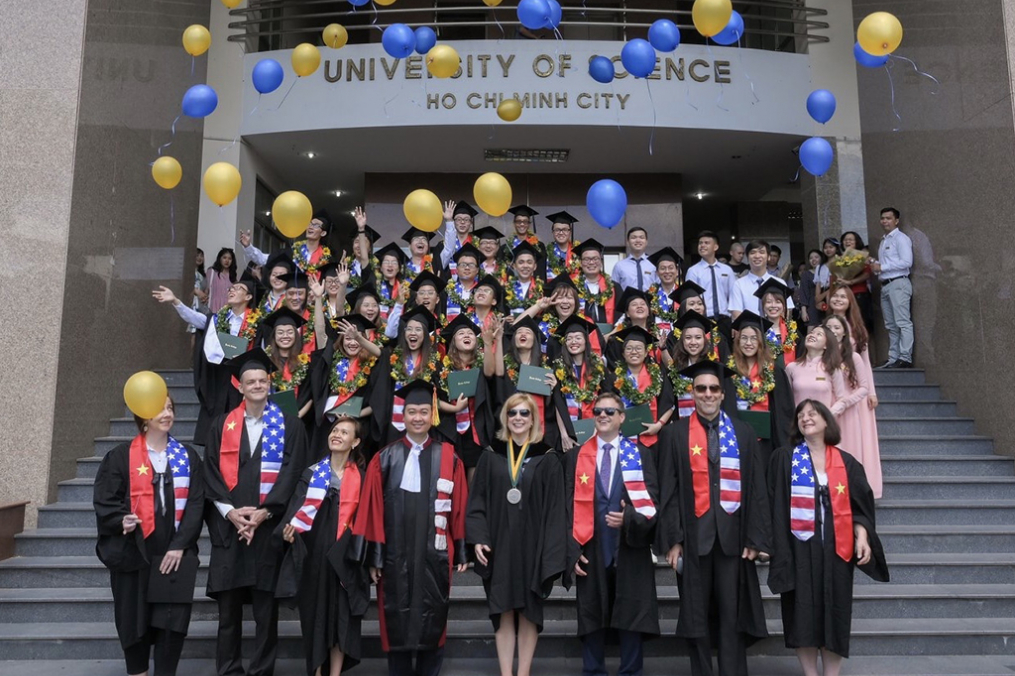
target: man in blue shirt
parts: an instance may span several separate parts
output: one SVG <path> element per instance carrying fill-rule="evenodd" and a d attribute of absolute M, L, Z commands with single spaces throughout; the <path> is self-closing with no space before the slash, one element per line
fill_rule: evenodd
<path fill-rule="evenodd" d="M 877 274 L 882 286 L 881 301 L 885 325 L 889 334 L 889 356 L 887 361 L 878 368 L 911 368 L 914 339 L 913 323 L 911 317 L 912 286 L 910 274 L 913 263 L 913 248 L 911 239 L 899 229 L 900 212 L 891 206 L 881 210 L 880 223 L 886 233 L 879 246 L 878 259 L 872 263 L 872 271 Z"/>

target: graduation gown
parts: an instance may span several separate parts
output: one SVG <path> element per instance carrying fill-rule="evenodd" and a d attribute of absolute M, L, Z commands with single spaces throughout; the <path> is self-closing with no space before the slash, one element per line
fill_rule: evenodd
<path fill-rule="evenodd" d="M 875 529 L 875 507 L 873 493 L 867 482 L 862 465 L 848 453 L 839 451 L 846 469 L 853 523 L 862 525 L 867 531 L 872 553 L 870 562 L 862 567 L 857 566 L 855 554 L 850 562 L 845 561 L 835 552 L 835 527 L 830 508 L 826 509 L 824 520 L 824 538 L 820 535 L 821 523 L 817 527 L 818 532 L 807 541 L 801 541 L 792 534 L 790 514 L 792 459 L 793 448 L 783 447 L 773 453 L 768 473 L 774 547 L 768 577 L 768 586 L 773 592 L 781 595 L 782 618 L 786 648 L 822 647 L 848 658 L 853 594 L 853 571 L 856 566 L 875 581 L 888 582 L 889 574 L 882 545 Z M 819 487 L 815 486 L 815 519 L 819 517 L 821 502 Z"/>
<path fill-rule="evenodd" d="M 558 388 L 554 388 L 549 396 L 531 395 L 535 400 L 543 402 L 543 442 L 557 450 L 561 450 L 561 442 L 559 428 L 557 422 L 556 414 L 557 412 L 566 423 L 569 418 L 566 403 Z M 500 376 L 494 376 L 494 401 L 493 412 L 495 420 L 499 420 L 500 410 L 509 397 L 518 392 L 516 381 L 506 375 Z"/>
<path fill-rule="evenodd" d="M 663 428 L 655 450 L 659 454 L 660 480 L 662 495 L 662 511 L 656 549 L 662 556 L 676 544 L 683 546 L 683 573 L 677 576 L 680 604 L 676 635 L 689 639 L 702 638 L 712 630 L 712 645 L 718 645 L 716 628 L 699 619 L 708 615 L 701 589 L 700 557 L 706 554 L 699 547 L 699 525 L 706 516 L 696 517 L 689 447 L 689 418 L 683 418 Z M 739 557 L 746 546 L 768 553 L 772 553 L 770 516 L 764 468 L 759 464 L 758 443 L 753 429 L 747 424 L 732 418 L 739 449 L 741 480 L 741 507 L 730 516 L 720 506 L 717 491 L 713 492 L 710 509 L 717 533 L 712 548 L 720 548 L 725 555 Z M 728 580 L 726 584 L 739 585 L 738 628 L 749 644 L 768 635 L 755 562 L 740 559 L 739 580 Z M 719 464 L 709 462 L 710 484 L 719 476 Z"/>
<path fill-rule="evenodd" d="M 395 347 L 389 346 L 383 350 L 375 365 L 376 378 L 370 386 L 369 400 L 363 403 L 372 407 L 369 429 L 369 435 L 376 447 L 382 448 L 393 443 L 405 434 L 404 430 L 397 429 L 392 423 L 393 418 L 394 392 L 408 383 L 397 383 L 393 380 L 390 359 Z M 439 426 L 430 432 L 453 443 L 457 434 L 455 430 L 454 415 L 441 413 Z M 420 370 L 416 375 L 430 382 L 436 382 L 439 373 L 426 373 L 426 362 L 421 360 Z M 438 350 L 436 343 L 431 349 Z"/>
<path fill-rule="evenodd" d="M 468 494 L 464 466 L 456 455 L 453 463 L 451 507 L 447 520 L 446 549 L 437 549 L 435 541 L 435 505 L 443 444 L 431 437 L 431 441 L 420 454 L 420 492 L 413 493 L 400 489 L 404 466 L 412 444 L 404 437 L 381 449 L 369 463 L 364 481 L 364 490 L 354 530 L 355 544 L 348 555 L 370 567 L 382 568 L 382 577 L 377 590 L 381 644 L 384 651 L 433 650 L 444 645 L 449 608 L 452 566 L 466 563 L 465 534 L 465 517 Z"/>
<path fill-rule="evenodd" d="M 193 357 L 194 384 L 200 405 L 192 443 L 204 446 L 207 442 L 209 429 L 214 418 L 230 411 L 241 403 L 242 395 L 231 383 L 231 371 L 223 364 L 215 364 L 208 361 L 204 351 L 204 344 L 209 330 L 215 331 L 216 313 L 207 313 L 208 320 L 205 328 L 196 330 Z"/>
<path fill-rule="evenodd" d="M 227 487 L 219 465 L 224 420 L 224 414 L 213 421 L 205 451 L 206 463 L 205 469 L 207 502 L 205 516 L 212 546 L 207 585 L 207 595 L 215 599 L 219 592 L 249 587 L 264 591 L 275 592 L 280 553 L 272 539 L 272 532 L 277 526 L 287 507 L 302 468 L 308 466 L 305 429 L 297 418 L 285 416 L 285 445 L 283 463 L 272 489 L 261 504 L 260 495 L 260 459 L 264 436 L 259 440 L 252 457 L 245 424 L 241 434 L 237 485 L 230 491 Z M 235 526 L 218 511 L 213 501 L 226 502 L 236 508 L 247 506 L 264 507 L 270 515 L 256 530 L 250 545 L 239 540 Z"/>
<path fill-rule="evenodd" d="M 560 357 L 564 349 L 562 340 L 551 331 L 547 333 L 546 352 L 547 360 L 551 363 Z M 607 343 L 605 337 L 597 326 L 594 330 L 595 337 L 589 335 L 587 339 L 592 345 L 594 352 L 605 359 L 604 348 Z M 583 316 L 581 312 L 578 312 L 579 316 Z M 600 346 L 597 350 L 595 346 Z M 542 319 L 540 323 L 542 326 Z"/>
<path fill-rule="evenodd" d="M 578 307 L 578 312 L 596 324 L 603 323 L 614 324 L 622 314 L 616 306 L 622 294 L 619 288 L 611 279 L 608 283 L 612 296 L 605 305 L 594 305 L 583 297 L 587 289 L 585 277 L 580 275 L 575 282 L 580 292 Z"/>
<path fill-rule="evenodd" d="M 491 448 L 481 454 L 471 487 L 466 518 L 466 540 L 470 549 L 477 544 L 486 544 L 493 550 L 486 554 L 489 563 L 486 567 L 476 561 L 474 571 L 482 578 L 488 601 L 489 613 L 495 632 L 499 627 L 501 614 L 512 610 L 520 612 L 541 631 L 543 624 L 543 602 L 549 596 L 555 579 L 562 574 L 565 567 L 567 530 L 562 456 L 540 442 L 530 444 L 518 484 L 523 500 L 517 505 L 510 504 L 505 495 L 512 488 L 506 442 L 496 440 Z"/>
<path fill-rule="evenodd" d="M 204 483 L 201 458 L 190 448 L 185 446 L 190 466 L 190 486 L 186 505 L 179 529 L 175 528 L 175 495 L 171 481 L 163 484 L 166 511 L 164 515 L 155 514 L 155 530 L 145 539 L 139 524 L 131 534 L 123 535 L 122 518 L 133 511 L 130 502 L 130 443 L 123 443 L 110 450 L 102 460 L 95 479 L 93 499 L 98 535 L 96 554 L 101 562 L 109 569 L 116 628 L 121 645 L 125 650 L 143 639 L 151 627 L 186 634 L 189 626 L 194 588 L 179 590 L 184 603 L 148 603 L 146 599 L 151 563 L 169 550 L 184 550 L 184 556 L 197 556 L 204 504 Z"/>
<path fill-rule="evenodd" d="M 370 580 L 368 571 L 363 565 L 347 556 L 353 537 L 352 526 L 345 529 L 337 541 L 340 487 L 336 485 L 329 490 L 319 507 L 310 530 L 296 535 L 292 544 L 285 544 L 286 551 L 281 568 L 276 596 L 295 600 L 299 613 L 308 676 L 313 676 L 317 668 L 322 668 L 323 673 L 329 673 L 331 647 L 337 647 L 344 653 L 343 672 L 358 664 L 361 658 L 361 622 L 370 602 Z M 284 516 L 276 529 L 276 538 L 281 539 L 282 531 L 304 504 L 313 472 L 313 465 L 303 472 Z"/>
<path fill-rule="evenodd" d="M 651 550 L 658 519 L 659 489 L 651 450 L 638 443 L 646 487 L 657 509 L 656 517 L 648 519 L 636 511 L 624 485 L 619 463 L 613 474 L 611 499 L 615 496 L 626 501 L 623 524 L 616 534 L 617 546 L 614 562 L 616 569 L 615 596 L 610 597 L 601 540 L 608 535 L 604 511 L 600 509 L 601 494 L 598 474 L 589 480 L 595 482 L 596 506 L 593 537 L 582 547 L 573 536 L 575 476 L 580 451 L 576 448 L 564 456 L 565 502 L 569 531 L 567 539 L 567 559 L 562 581 L 564 588 L 569 589 L 576 583 L 578 622 L 578 635 L 583 636 L 602 629 L 628 630 L 651 636 L 660 635 L 659 616 L 655 582 L 655 567 Z M 581 566 L 588 574 L 583 577 L 574 575 L 574 565 L 583 554 L 589 561 Z M 593 436 L 589 442 L 597 443 Z"/>
<path fill-rule="evenodd" d="M 496 419 L 494 418 L 492 396 L 489 380 L 482 372 L 480 365 L 476 394 L 470 401 L 470 406 L 475 410 L 468 429 L 462 433 L 457 432 L 457 413 L 440 412 L 441 430 L 454 431 L 452 438 L 456 452 L 467 468 L 476 467 L 484 448 L 493 442 L 496 434 Z M 439 398 L 451 404 L 446 388 L 448 383 L 440 382 Z"/>
<path fill-rule="evenodd" d="M 792 387 L 784 368 L 777 363 L 774 368 L 774 378 L 775 386 L 768 396 L 768 410 L 770 414 L 771 426 L 770 439 L 758 439 L 759 464 L 766 472 L 773 449 L 788 445 L 790 432 L 794 419 L 795 405 Z M 734 386 L 733 393 L 737 392 Z"/>
<path fill-rule="evenodd" d="M 330 376 L 337 359 L 345 358 L 340 354 L 335 355 L 335 341 L 330 339 L 326 347 L 314 353 L 309 380 L 309 389 L 314 402 L 313 411 L 314 426 L 309 442 L 308 464 L 312 464 L 327 455 L 327 434 L 330 426 L 329 421 L 325 419 L 328 399 L 337 393 L 331 391 Z M 379 361 L 375 361 L 365 384 L 349 396 L 363 397 L 363 409 L 370 405 L 370 395 L 377 380 Z M 361 420 L 361 432 L 364 455 L 369 458 L 376 447 L 370 435 L 373 419 Z"/>

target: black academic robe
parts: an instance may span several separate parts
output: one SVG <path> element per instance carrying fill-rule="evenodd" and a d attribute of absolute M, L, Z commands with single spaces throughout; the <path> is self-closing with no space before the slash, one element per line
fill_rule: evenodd
<path fill-rule="evenodd" d="M 598 472 L 590 480 L 595 482 L 596 506 L 593 537 L 583 547 L 573 538 L 575 478 L 579 449 L 572 449 L 564 458 L 565 502 L 569 532 L 567 540 L 567 559 L 562 581 L 566 590 L 576 585 L 578 635 L 583 636 L 602 629 L 626 630 L 650 636 L 660 635 L 659 616 L 655 582 L 655 567 L 651 550 L 658 519 L 659 491 L 652 450 L 638 443 L 646 487 L 657 509 L 656 517 L 649 519 L 638 513 L 632 505 L 623 482 L 619 465 L 613 473 L 613 485 L 609 499 L 610 506 L 618 512 L 621 499 L 625 502 L 623 523 L 619 531 L 610 533 L 605 521 L 604 496 L 600 489 Z M 617 539 L 614 560 L 616 571 L 616 585 L 613 597 L 609 595 L 606 566 L 601 541 L 608 536 Z M 574 566 L 583 554 L 589 562 L 580 564 L 587 576 L 575 576 Z"/>
<path fill-rule="evenodd" d="M 564 423 L 565 432 L 567 436 L 576 441 L 576 436 L 574 430 L 574 423 L 570 417 L 570 413 L 567 409 L 567 400 L 560 388 L 560 382 L 554 389 L 554 397 L 557 397 L 564 402 L 564 412 L 561 417 Z M 599 387 L 597 394 L 601 394 L 607 392 L 615 392 L 614 383 L 616 379 L 607 369 L 604 375 Z M 580 412 L 579 419 L 583 419 L 583 417 Z M 581 409 L 582 404 L 576 401 Z"/>
<path fill-rule="evenodd" d="M 401 489 L 400 485 L 411 444 L 404 436 L 379 451 L 369 463 L 364 481 L 364 491 L 354 531 L 356 540 L 348 555 L 370 567 L 382 569 L 382 577 L 377 591 L 382 649 L 386 651 L 433 650 L 444 645 L 449 610 L 452 566 L 467 563 L 465 544 L 465 517 L 468 494 L 464 465 L 455 455 L 450 513 L 447 519 L 446 549 L 436 547 L 435 506 L 443 445 L 433 438 L 420 454 L 420 492 L 412 493 Z"/>
<path fill-rule="evenodd" d="M 476 394 L 472 401 L 475 410 L 473 424 L 463 433 L 457 433 L 456 413 L 440 412 L 441 428 L 453 433 L 452 438 L 456 452 L 468 469 L 476 467 L 483 449 L 494 441 L 496 432 L 496 420 L 493 413 L 493 403 L 488 378 L 482 374 L 482 367 L 479 367 L 480 372 L 477 382 Z M 446 390 L 447 384 L 442 382 L 439 395 L 442 400 L 452 403 Z"/>
<path fill-rule="evenodd" d="M 308 676 L 313 676 L 319 667 L 323 673 L 330 673 L 330 648 L 337 647 L 344 653 L 343 672 L 358 664 L 361 658 L 361 623 L 370 601 L 370 580 L 368 570 L 361 564 L 348 558 L 349 546 L 353 539 L 351 524 L 337 541 L 339 509 L 339 487 L 336 483 L 329 491 L 319 507 L 310 530 L 296 535 L 292 544 L 286 544 L 276 596 L 294 600 L 299 610 L 301 629 Z M 303 506 L 313 472 L 312 466 L 305 470 L 296 487 L 286 512 L 275 530 L 276 542 L 280 541 L 283 529 Z"/>
<path fill-rule="evenodd" d="M 232 372 L 223 364 L 215 364 L 208 361 L 204 351 L 204 344 L 208 331 L 215 331 L 216 314 L 209 313 L 206 328 L 196 330 L 193 357 L 194 384 L 200 405 L 192 443 L 205 446 L 212 420 L 238 406 L 243 397 L 231 383 Z"/>
<path fill-rule="evenodd" d="M 700 525 L 704 522 L 717 530 L 712 548 L 721 550 L 726 556 L 740 557 L 743 548 L 748 547 L 767 553 L 772 552 L 770 515 L 764 468 L 759 464 L 758 443 L 752 427 L 736 419 L 732 420 L 740 455 L 741 489 L 741 507 L 732 515 L 728 515 L 719 504 L 718 490 L 712 491 L 710 514 L 696 517 L 689 447 L 689 418 L 683 418 L 663 428 L 655 451 L 660 454 L 659 462 L 663 509 L 657 541 L 657 550 L 662 556 L 678 543 L 683 546 L 683 573 L 676 576 L 681 600 L 676 635 L 690 639 L 703 638 L 710 629 L 709 624 L 698 619 L 709 615 L 702 594 L 699 558 L 707 553 L 700 550 Z M 748 644 L 768 636 L 755 562 L 740 559 L 739 580 L 728 580 L 726 584 L 739 585 L 739 613 L 737 625 Z M 710 484 L 717 480 L 719 473 L 718 463 L 709 462 Z M 715 627 L 711 627 L 713 645 L 718 645 Z"/>
<path fill-rule="evenodd" d="M 371 406 L 372 412 L 369 428 L 369 435 L 377 448 L 383 448 L 404 436 L 405 432 L 395 427 L 392 422 L 393 418 L 394 392 L 408 383 L 396 383 L 392 376 L 391 357 L 394 350 L 394 345 L 384 348 L 375 365 L 376 378 L 370 386 L 369 400 L 363 403 Z M 442 439 L 454 442 L 456 434 L 453 414 L 440 414 L 440 424 L 431 434 L 439 434 Z M 426 362 L 421 360 L 419 376 L 431 382 L 435 382 L 439 374 L 426 372 Z M 436 343 L 431 349 L 437 350 Z"/>
<path fill-rule="evenodd" d="M 873 493 L 867 482 L 862 465 L 846 452 L 840 452 L 846 468 L 853 523 L 862 525 L 867 531 L 872 553 L 870 562 L 862 567 L 856 565 L 856 555 L 848 563 L 835 552 L 835 527 L 830 508 L 825 511 L 823 539 L 820 534 L 820 523 L 814 536 L 805 542 L 792 534 L 790 514 L 792 460 L 793 448 L 783 447 L 773 453 L 768 474 L 769 494 L 772 507 L 773 550 L 767 585 L 775 593 L 781 594 L 782 616 L 786 648 L 821 647 L 848 658 L 853 594 L 853 569 L 858 567 L 875 581 L 888 582 L 889 574 L 882 545 L 875 528 L 875 506 Z M 817 485 L 815 491 L 816 520 L 819 516 L 821 499 Z"/>
<path fill-rule="evenodd" d="M 609 283 L 612 295 L 605 305 L 593 305 L 579 295 L 578 311 L 589 320 L 597 324 L 603 323 L 614 324 L 623 314 L 618 306 L 619 300 L 623 292 L 611 279 Z M 587 287 L 584 275 L 580 275 L 575 282 L 581 294 L 583 289 Z"/>
<path fill-rule="evenodd" d="M 491 448 L 481 455 L 471 486 L 466 519 L 466 540 L 471 551 L 475 544 L 487 544 L 492 550 L 486 554 L 489 563 L 485 566 L 476 561 L 474 570 L 483 580 L 491 620 L 495 631 L 499 628 L 501 614 L 514 610 L 522 614 L 541 631 L 543 624 L 543 603 L 550 593 L 555 579 L 562 574 L 565 567 L 567 530 L 562 457 L 547 445 L 538 442 L 530 444 L 517 486 L 522 492 L 522 501 L 515 506 L 508 502 L 507 493 L 512 488 L 506 442 L 496 440 Z"/>
<path fill-rule="evenodd" d="M 766 471 L 774 448 L 780 448 L 789 444 L 789 438 L 794 419 L 795 405 L 792 387 L 784 368 L 776 363 L 774 370 L 775 388 L 768 394 L 768 402 L 771 426 L 770 439 L 758 439 L 759 464 Z M 733 387 L 734 394 L 737 389 Z"/>
<path fill-rule="evenodd" d="M 205 451 L 206 465 L 205 469 L 207 502 L 205 512 L 212 548 L 208 574 L 207 595 L 215 598 L 219 592 L 249 587 L 274 593 L 281 554 L 272 540 L 272 532 L 277 526 L 287 507 L 302 468 L 308 466 L 305 429 L 297 418 L 285 415 L 285 445 L 283 463 L 274 485 L 262 504 L 260 497 L 260 461 L 265 432 L 257 443 L 252 456 L 245 426 L 241 433 L 239 456 L 238 482 L 231 491 L 227 487 L 219 465 L 224 420 L 224 414 L 213 421 Z M 239 540 L 235 526 L 218 511 L 215 501 L 231 504 L 235 508 L 247 506 L 264 507 L 270 515 L 256 530 L 250 545 Z"/>
<path fill-rule="evenodd" d="M 337 359 L 345 358 L 340 354 L 335 355 L 335 340 L 329 340 L 327 346 L 314 354 L 309 377 L 309 389 L 314 402 L 313 411 L 314 428 L 310 437 L 308 461 L 311 464 L 321 459 L 327 454 L 327 436 L 330 426 L 330 421 L 326 419 L 326 408 L 328 399 L 336 393 L 331 391 L 330 375 Z M 366 383 L 352 394 L 363 399 L 363 409 L 370 405 L 370 395 L 378 377 L 379 360 L 374 362 Z M 370 430 L 374 419 L 361 419 L 362 450 L 368 459 L 376 447 L 370 437 Z"/>
<path fill-rule="evenodd" d="M 561 442 L 559 429 L 557 421 L 557 413 L 566 422 L 568 415 L 566 403 L 558 388 L 554 388 L 549 396 L 531 395 L 534 399 L 543 401 L 543 416 L 542 420 L 543 442 L 556 450 L 561 451 Z M 495 420 L 499 420 L 501 408 L 508 398 L 518 392 L 516 380 L 512 379 L 506 375 L 493 377 L 494 391 L 493 412 Z"/>
<path fill-rule="evenodd" d="M 181 603 L 148 603 L 146 599 L 151 563 L 169 550 L 184 550 L 184 556 L 197 557 L 204 504 L 204 481 L 201 458 L 190 448 L 185 446 L 190 466 L 190 488 L 179 530 L 175 526 L 175 495 L 171 481 L 163 484 L 166 511 L 164 515 L 155 514 L 155 530 L 145 539 L 140 524 L 131 534 L 123 535 L 122 518 L 135 509 L 130 503 L 130 443 L 123 443 L 110 450 L 102 460 L 95 479 L 93 499 L 98 535 L 96 553 L 99 559 L 109 570 L 117 631 L 122 647 L 126 649 L 143 639 L 151 627 L 186 634 L 189 626 L 194 588 L 180 589 Z"/>

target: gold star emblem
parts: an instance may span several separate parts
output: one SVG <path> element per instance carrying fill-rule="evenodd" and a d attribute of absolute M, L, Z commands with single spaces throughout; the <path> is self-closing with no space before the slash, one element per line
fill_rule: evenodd
<path fill-rule="evenodd" d="M 696 445 L 691 449 L 692 453 L 692 455 L 697 456 L 701 454 L 702 449 L 701 447 Z"/>
<path fill-rule="evenodd" d="M 839 495 L 845 494 L 844 493 L 846 488 L 843 484 L 839 483 L 836 487 L 836 489 Z"/>
<path fill-rule="evenodd" d="M 227 425 L 227 429 L 231 431 L 235 429 L 236 423 L 235 421 L 230 421 Z"/>
<path fill-rule="evenodd" d="M 587 484 L 589 479 L 589 477 L 587 474 L 583 473 L 579 478 L 580 478 L 582 484 Z"/>
<path fill-rule="evenodd" d="M 147 475 L 148 473 L 148 466 L 144 464 L 137 468 L 137 469 L 139 476 L 142 475 Z"/>

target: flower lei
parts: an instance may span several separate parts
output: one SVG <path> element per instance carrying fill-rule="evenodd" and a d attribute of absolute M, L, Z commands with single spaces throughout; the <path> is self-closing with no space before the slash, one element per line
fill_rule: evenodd
<path fill-rule="evenodd" d="M 397 347 L 393 350 L 390 358 L 391 374 L 391 378 L 395 383 L 403 385 L 414 379 L 422 379 L 428 382 L 432 382 L 433 376 L 438 373 L 438 367 L 440 363 L 440 356 L 439 351 L 433 344 L 428 362 L 415 372 L 413 376 L 410 376 L 405 365 L 404 353 L 401 347 Z"/>
<path fill-rule="evenodd" d="M 787 335 L 785 341 L 779 340 L 781 333 L 778 326 L 772 326 L 766 334 L 766 340 L 773 352 L 775 356 L 783 355 L 788 351 L 792 352 L 795 348 L 799 339 L 797 321 L 791 320 L 787 322 Z"/>
<path fill-rule="evenodd" d="M 543 281 L 537 277 L 530 278 L 530 291 L 533 295 L 528 298 L 524 297 L 520 297 L 519 291 L 518 280 L 510 280 L 505 286 L 505 298 L 506 304 L 509 310 L 526 309 L 543 296 Z"/>
<path fill-rule="evenodd" d="M 513 382 L 517 384 L 518 374 L 519 376 L 520 365 L 511 354 L 505 354 L 503 360 L 506 376 Z"/>
<path fill-rule="evenodd" d="M 354 275 L 350 274 L 349 285 L 352 289 L 358 289 L 363 283 L 362 275 L 363 273 L 363 268 L 361 263 L 360 266 L 360 275 Z M 351 273 L 354 265 L 357 261 L 354 256 L 350 255 L 345 258 L 345 263 L 348 267 Z"/>
<path fill-rule="evenodd" d="M 605 273 L 601 273 L 600 291 L 593 293 L 589 290 L 585 280 L 581 280 L 578 285 L 579 299 L 596 307 L 605 306 L 613 295 L 613 289 L 609 275 Z"/>
<path fill-rule="evenodd" d="M 673 388 L 674 396 L 678 398 L 690 392 L 692 387 L 693 382 L 692 379 L 682 376 L 678 370 L 674 368 L 670 368 L 668 376 L 669 375 Z"/>
<path fill-rule="evenodd" d="M 660 394 L 662 386 L 660 366 L 651 361 L 646 361 L 643 366 L 648 369 L 651 383 L 644 393 L 638 390 L 628 377 L 629 370 L 625 364 L 620 364 L 615 368 L 614 373 L 617 377 L 614 384 L 615 388 L 624 400 L 636 406 L 646 403 Z"/>
<path fill-rule="evenodd" d="M 459 290 L 462 288 L 460 280 L 452 279 L 448 281 L 445 289 L 449 303 L 458 306 L 464 312 L 473 312 L 472 298 L 471 293 L 469 299 L 464 298 Z M 474 284 L 473 290 L 476 288 Z"/>
<path fill-rule="evenodd" d="M 560 342 L 563 340 L 555 335 L 555 333 L 561 322 L 561 320 L 557 314 L 551 310 L 551 311 L 544 313 L 539 323 L 542 325 L 546 324 L 545 332 L 547 336 L 557 337 Z"/>
<path fill-rule="evenodd" d="M 284 369 L 277 369 L 271 376 L 271 382 L 272 386 L 276 392 L 282 392 L 295 389 L 302 383 L 308 373 L 310 361 L 310 355 L 301 352 L 298 356 L 299 366 L 295 371 L 291 373 L 288 382 L 284 378 Z M 270 346 L 264 350 L 270 355 Z"/>
<path fill-rule="evenodd" d="M 605 367 L 601 359 L 595 358 L 591 359 L 590 370 L 586 376 L 586 385 L 582 387 L 574 374 L 573 369 L 566 368 L 561 357 L 554 361 L 554 369 L 555 375 L 560 385 L 561 392 L 565 394 L 571 394 L 578 403 L 587 403 L 591 401 L 598 395 L 600 386 L 605 376 Z"/>
<path fill-rule="evenodd" d="M 650 308 L 653 315 L 664 322 L 672 325 L 678 318 L 679 305 L 674 302 L 671 305 L 672 310 L 666 310 L 662 308 L 659 296 L 660 285 L 651 285 L 648 291 L 650 298 Z"/>
<path fill-rule="evenodd" d="M 321 252 L 321 256 L 317 264 L 311 264 L 309 253 L 306 246 L 306 240 L 300 240 L 293 243 L 293 259 L 297 266 L 301 269 L 308 275 L 313 275 L 317 273 L 318 268 L 328 264 L 331 260 L 331 251 L 327 246 L 319 245 Z"/>
<path fill-rule="evenodd" d="M 351 382 L 346 380 L 340 380 L 337 371 L 337 367 L 333 367 L 330 371 L 329 376 L 329 388 L 331 392 L 343 397 L 357 391 L 366 385 L 371 371 L 377 359 L 369 355 L 366 359 L 359 358 L 360 368 Z"/>
<path fill-rule="evenodd" d="M 572 254 L 570 263 L 565 263 L 567 254 L 563 256 L 557 255 L 557 245 L 555 241 L 547 248 L 547 261 L 554 275 L 559 275 L 565 272 L 570 276 L 574 277 L 580 270 L 580 261 L 578 256 L 574 255 L 574 251 L 580 244 L 580 240 L 573 240 L 570 246 Z"/>
<path fill-rule="evenodd" d="M 246 325 L 244 329 L 241 324 L 241 330 L 239 336 L 251 342 L 255 339 L 258 325 L 262 316 L 260 310 L 256 308 L 250 308 L 246 316 Z M 227 306 L 220 309 L 216 315 L 215 327 L 217 332 L 230 333 L 230 328 L 228 318 L 231 307 Z"/>
<path fill-rule="evenodd" d="M 763 371 L 761 381 L 752 381 L 746 376 L 736 375 L 735 380 L 738 400 L 746 401 L 750 405 L 756 404 L 763 400 L 775 388 L 774 361 Z M 731 355 L 726 365 L 730 370 L 737 371 L 735 358 Z"/>
<path fill-rule="evenodd" d="M 433 254 L 426 254 L 423 258 L 420 267 L 418 271 L 414 269 L 411 259 L 407 262 L 406 267 L 405 281 L 411 284 L 415 279 L 417 275 L 424 271 L 428 271 L 433 272 L 433 267 L 432 263 L 433 259 Z"/>

